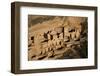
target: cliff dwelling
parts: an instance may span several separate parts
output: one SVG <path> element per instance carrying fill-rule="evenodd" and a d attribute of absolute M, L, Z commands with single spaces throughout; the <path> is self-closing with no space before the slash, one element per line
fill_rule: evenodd
<path fill-rule="evenodd" d="M 87 17 L 82 17 L 66 16 L 53 16 L 37 15 L 28 15 L 28 59 L 29 61 L 36 60 L 43 60 L 60 59 L 73 59 L 84 58 L 88 58 L 88 35 L 87 37 L 88 33 L 88 21 Z"/>

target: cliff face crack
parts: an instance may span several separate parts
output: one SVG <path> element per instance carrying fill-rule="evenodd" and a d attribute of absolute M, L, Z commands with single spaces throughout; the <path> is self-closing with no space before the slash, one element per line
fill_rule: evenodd
<path fill-rule="evenodd" d="M 30 28 L 29 26 L 28 41 L 28 60 L 37 60 L 54 59 L 66 59 L 81 58 L 85 58 L 89 57 L 87 55 L 87 50 L 88 52 L 87 47 L 87 18 L 85 17 L 67 17 L 53 16 L 55 17 L 50 16 L 29 16 L 29 18 L 28 18 L 30 23 L 28 23 L 30 24 L 28 25 L 33 24 Z M 40 22 L 40 21 L 42 21 L 41 25 Z M 36 19 L 34 18 L 36 17 Z M 36 23 L 37 21 L 37 25 Z M 39 25 L 38 23 L 39 21 Z M 41 29 L 38 29 L 39 28 Z"/>

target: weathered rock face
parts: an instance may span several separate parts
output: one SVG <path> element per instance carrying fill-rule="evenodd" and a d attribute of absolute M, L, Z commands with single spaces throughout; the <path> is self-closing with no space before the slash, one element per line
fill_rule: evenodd
<path fill-rule="evenodd" d="M 76 58 L 85 58 L 89 57 L 87 55 L 87 50 L 88 52 L 87 47 L 87 18 L 85 17 L 68 17 L 52 16 L 29 16 L 29 25 L 28 42 L 28 60 L 37 60 L 54 59 L 68 59 L 73 58 L 71 59 Z M 35 21 L 37 22 L 34 22 Z"/>

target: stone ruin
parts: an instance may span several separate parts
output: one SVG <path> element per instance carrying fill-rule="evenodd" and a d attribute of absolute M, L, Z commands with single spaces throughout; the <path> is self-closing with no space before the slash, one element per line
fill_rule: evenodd
<path fill-rule="evenodd" d="M 83 28 L 83 26 L 87 26 L 86 19 L 85 17 L 85 21 L 82 22 L 82 20 L 77 18 L 78 17 L 70 17 L 68 18 L 67 19 L 67 23 L 68 21 L 71 23 L 67 24 L 66 23 L 62 24 L 62 26 L 53 27 L 50 29 L 48 29 L 44 31 L 33 33 L 29 33 L 28 46 L 28 60 L 44 60 L 59 59 L 67 59 L 82 58 L 87 58 L 87 28 Z"/>

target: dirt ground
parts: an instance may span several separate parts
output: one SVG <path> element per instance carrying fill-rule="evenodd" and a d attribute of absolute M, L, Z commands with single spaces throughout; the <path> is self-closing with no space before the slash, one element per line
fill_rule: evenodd
<path fill-rule="evenodd" d="M 29 61 L 34 60 L 42 60 L 59 59 L 68 59 L 83 58 L 87 58 L 88 56 L 88 50 L 87 46 L 88 42 L 87 39 L 88 41 L 88 35 L 87 37 L 88 32 L 87 17 L 80 17 L 64 16 L 50 16 L 34 15 L 28 15 L 28 59 Z"/>

